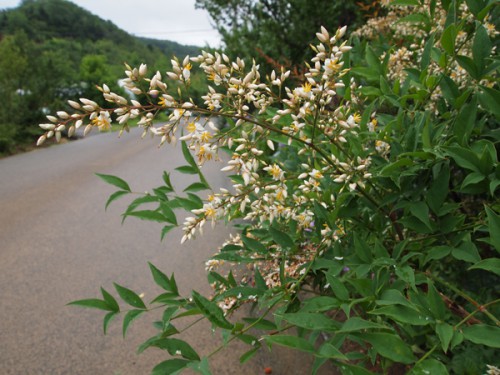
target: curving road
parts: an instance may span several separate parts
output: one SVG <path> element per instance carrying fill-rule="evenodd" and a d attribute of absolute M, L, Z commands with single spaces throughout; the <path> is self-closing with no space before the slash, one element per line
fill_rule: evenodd
<path fill-rule="evenodd" d="M 127 339 L 121 337 L 121 320 L 112 321 L 107 337 L 102 334 L 102 312 L 65 306 L 70 301 L 83 298 L 98 297 L 100 285 L 111 291 L 113 281 L 145 294 L 146 299 L 158 292 L 150 276 L 147 261 L 151 262 L 168 274 L 174 271 L 182 293 L 188 293 L 192 289 L 209 293 L 204 270 L 204 261 L 228 235 L 229 230 L 223 227 L 208 231 L 195 241 L 180 245 L 181 231 L 171 231 L 164 241 L 160 242 L 160 225 L 131 218 L 121 225 L 120 214 L 126 206 L 126 198 L 111 205 L 105 213 L 104 206 L 107 198 L 115 189 L 94 176 L 94 172 L 117 175 L 128 181 L 134 191 L 145 191 L 160 184 L 163 170 L 172 171 L 177 166 L 184 164 L 180 147 L 157 148 L 157 140 L 141 139 L 137 132 L 118 139 L 116 134 L 101 134 L 79 141 L 42 149 L 0 160 L 0 375 L 108 374 L 113 375 L 148 374 L 154 364 L 168 358 L 164 353 L 150 349 L 140 355 L 135 354 L 136 346 L 155 333 L 149 317 L 142 317 L 131 326 Z M 306 374 L 311 362 L 308 357 L 274 348 L 272 353 L 266 350 L 243 367 L 239 365 L 238 357 L 247 347 L 233 344 L 232 349 L 219 352 L 212 363 L 213 374 L 264 374 L 265 367 L 271 367 L 274 374 Z M 203 354 L 209 354 L 219 341 L 217 335 L 212 336 L 206 326 L 188 332 L 187 339 Z M 212 186 L 224 186 L 225 181 L 218 165 L 211 164 L 203 167 Z M 178 191 L 191 182 L 190 177 L 173 172 L 172 179 Z"/>

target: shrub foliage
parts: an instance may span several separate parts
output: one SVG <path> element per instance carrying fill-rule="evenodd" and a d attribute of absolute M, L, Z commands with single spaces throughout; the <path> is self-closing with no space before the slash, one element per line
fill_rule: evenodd
<path fill-rule="evenodd" d="M 72 114 L 62 111 L 40 126 L 47 131 L 38 142 L 85 125 L 85 134 L 96 127 L 105 128 L 114 120 L 126 127 L 128 119 L 138 117 L 145 132 L 161 137 L 161 144 L 180 142 L 186 163 L 176 170 L 199 178 L 182 192 L 176 192 L 166 171 L 162 185 L 132 201 L 123 215 L 164 223 L 162 237 L 177 225 L 184 228 L 183 243 L 200 234 L 205 223 L 234 222 L 234 233 L 207 263 L 208 280 L 213 287 L 213 295 L 180 295 L 175 280 L 150 264 L 152 276 L 162 292 L 148 303 L 131 290 L 117 284 L 114 296 L 102 288 L 102 298 L 79 300 L 71 304 L 105 310 L 104 330 L 115 316 L 123 315 L 123 333 L 139 315 L 164 311 L 156 324 L 159 333 L 141 345 L 139 351 L 153 347 L 165 350 L 171 357 L 153 368 L 153 374 L 173 374 L 188 368 L 209 374 L 209 353 L 197 353 L 188 343 L 176 337 L 184 316 L 198 315 L 223 334 L 225 346 L 237 339 L 249 345 L 240 362 L 248 361 L 263 345 L 281 345 L 311 354 L 315 359 L 312 373 L 331 361 L 345 374 L 393 373 L 430 374 L 497 372 L 499 340 L 500 206 L 498 199 L 500 168 L 498 161 L 500 92 L 498 86 L 497 25 L 498 3 L 486 0 L 393 0 L 382 17 L 373 18 L 346 39 L 344 27 L 331 34 L 322 27 L 302 85 L 288 88 L 289 72 L 282 70 L 261 77 L 259 66 L 215 52 L 172 61 L 173 71 L 148 75 L 147 67 L 127 68 L 127 87 L 145 99 L 140 102 L 123 98 L 104 85 L 100 89 L 110 105 L 106 109 L 87 99 L 71 103 Z M 204 162 L 220 162 L 232 183 L 232 189 L 213 190 L 202 173 Z M 209 86 L 201 106 L 189 98 L 192 64 L 205 72 Z M 117 189 L 107 204 L 132 192 L 128 184 L 117 176 L 98 175 Z M 258 314 L 238 320 L 231 313 L 251 303 Z M 171 108 L 170 123 L 154 125 L 155 114 Z M 176 220 L 179 208 L 191 213 L 182 225 Z M 226 125 L 220 129 L 213 125 L 212 118 L 226 118 Z"/>

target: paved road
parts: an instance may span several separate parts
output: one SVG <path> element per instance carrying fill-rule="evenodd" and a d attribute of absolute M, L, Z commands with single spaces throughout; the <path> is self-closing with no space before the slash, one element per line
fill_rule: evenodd
<path fill-rule="evenodd" d="M 121 336 L 121 321 L 113 321 L 107 337 L 103 336 L 101 325 L 103 313 L 64 305 L 74 299 L 98 297 L 100 285 L 111 291 L 113 281 L 153 297 L 156 290 L 149 274 L 147 262 L 151 262 L 168 274 L 174 271 L 182 292 L 188 293 L 192 288 L 208 293 L 204 270 L 204 261 L 228 235 L 229 229 L 219 227 L 206 233 L 196 241 L 180 245 L 181 232 L 174 230 L 164 242 L 160 242 L 160 225 L 131 219 L 121 225 L 120 215 L 127 201 L 118 201 L 105 212 L 104 205 L 107 198 L 115 189 L 99 180 L 93 173 L 115 174 L 127 180 L 134 191 L 144 191 L 160 184 L 162 172 L 183 164 L 180 148 L 156 148 L 157 140 L 141 139 L 135 134 L 118 139 L 115 134 L 103 134 L 74 142 L 42 149 L 0 160 L 0 374 L 51 374 L 147 374 L 153 365 L 169 357 L 154 348 L 140 355 L 135 354 L 136 346 L 154 333 L 150 317 L 142 318 L 133 324 L 125 341 Z M 309 359 L 295 353 L 291 356 L 280 350 L 261 354 L 244 367 L 240 367 L 236 355 L 223 351 L 215 359 L 212 366 L 214 374 L 264 374 L 264 367 L 271 366 L 274 374 L 300 374 L 308 371 L 300 370 Z M 187 337 L 202 354 L 208 354 L 218 341 L 204 325 Z M 219 171 L 220 164 L 205 169 L 212 186 L 224 186 L 225 180 Z M 181 188 L 191 182 L 187 177 L 173 172 L 174 185 Z M 231 350 L 242 353 L 243 345 Z"/>

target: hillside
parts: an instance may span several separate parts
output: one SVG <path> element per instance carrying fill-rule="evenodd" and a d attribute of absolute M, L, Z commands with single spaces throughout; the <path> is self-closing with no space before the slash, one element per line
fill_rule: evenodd
<path fill-rule="evenodd" d="M 44 120 L 44 114 L 62 107 L 67 100 L 85 97 L 98 101 L 103 99 L 93 87 L 97 84 L 107 83 L 113 90 L 119 91 L 117 79 L 123 77 L 124 62 L 136 67 L 139 63 L 147 63 L 151 71 L 158 70 L 165 72 L 170 67 L 170 60 L 174 54 L 181 57 L 198 54 L 199 47 L 181 45 L 176 42 L 139 38 L 130 35 L 109 21 L 104 20 L 71 2 L 63 0 L 25 0 L 16 8 L 0 10 L 0 154 L 11 152 L 24 142 L 31 142 L 38 131 L 36 124 Z"/>

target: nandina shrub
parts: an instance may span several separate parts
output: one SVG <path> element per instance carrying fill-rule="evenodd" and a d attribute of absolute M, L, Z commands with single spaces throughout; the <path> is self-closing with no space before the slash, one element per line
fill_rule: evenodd
<path fill-rule="evenodd" d="M 163 291 L 148 304 L 131 289 L 115 284 L 122 307 L 112 294 L 102 288 L 102 299 L 78 300 L 71 304 L 105 310 L 104 327 L 116 316 L 122 314 L 124 333 L 132 320 L 142 314 L 162 312 L 157 334 L 140 346 L 139 351 L 152 347 L 163 349 L 172 357 L 154 367 L 153 373 L 176 373 L 187 367 L 210 374 L 208 356 L 197 353 L 187 342 L 176 338 L 178 322 L 185 316 L 198 314 L 223 333 L 226 345 L 238 339 L 250 346 L 240 362 L 248 361 L 265 343 L 304 351 L 315 357 L 312 373 L 330 361 L 346 374 L 391 373 L 467 373 L 472 367 L 481 372 L 497 373 L 499 340 L 500 208 L 497 191 L 500 185 L 498 68 L 496 4 L 485 0 L 456 1 L 396 0 L 383 17 L 374 18 L 344 41 L 345 27 L 332 34 L 322 28 L 302 85 L 290 90 L 286 84 L 290 72 L 280 71 L 262 77 L 258 66 L 214 52 L 174 61 L 172 72 L 148 74 L 146 65 L 127 69 L 126 87 L 145 101 L 129 100 L 110 91 L 105 84 L 100 89 L 110 105 L 105 109 L 86 99 L 70 103 L 72 114 L 62 111 L 40 126 L 46 130 L 39 143 L 68 129 L 69 135 L 85 123 L 85 134 L 95 128 L 106 129 L 113 120 L 125 126 L 130 118 L 139 118 L 144 131 L 160 137 L 160 144 L 180 142 L 186 164 L 176 170 L 200 177 L 181 193 L 175 192 L 167 172 L 163 176 L 164 184 L 133 200 L 123 215 L 164 223 L 162 237 L 177 225 L 177 210 L 182 209 L 192 214 L 184 222 L 181 243 L 198 236 L 206 223 L 236 222 L 235 232 L 207 262 L 207 274 L 214 293 L 206 297 L 194 291 L 188 296 L 180 296 L 175 280 L 150 264 L 153 279 Z M 187 99 L 193 64 L 205 72 L 209 85 L 202 107 Z M 212 189 L 203 175 L 203 164 L 218 161 L 232 183 L 232 189 Z M 117 189 L 106 204 L 132 193 L 128 183 L 116 176 L 98 175 Z M 253 304 L 258 315 L 237 320 L 232 313 L 247 304 Z M 245 275 L 222 272 L 221 263 L 247 265 Z M 155 114 L 171 108 L 170 123 L 155 126 Z M 215 127 L 212 120 L 225 118 L 225 127 Z"/>

